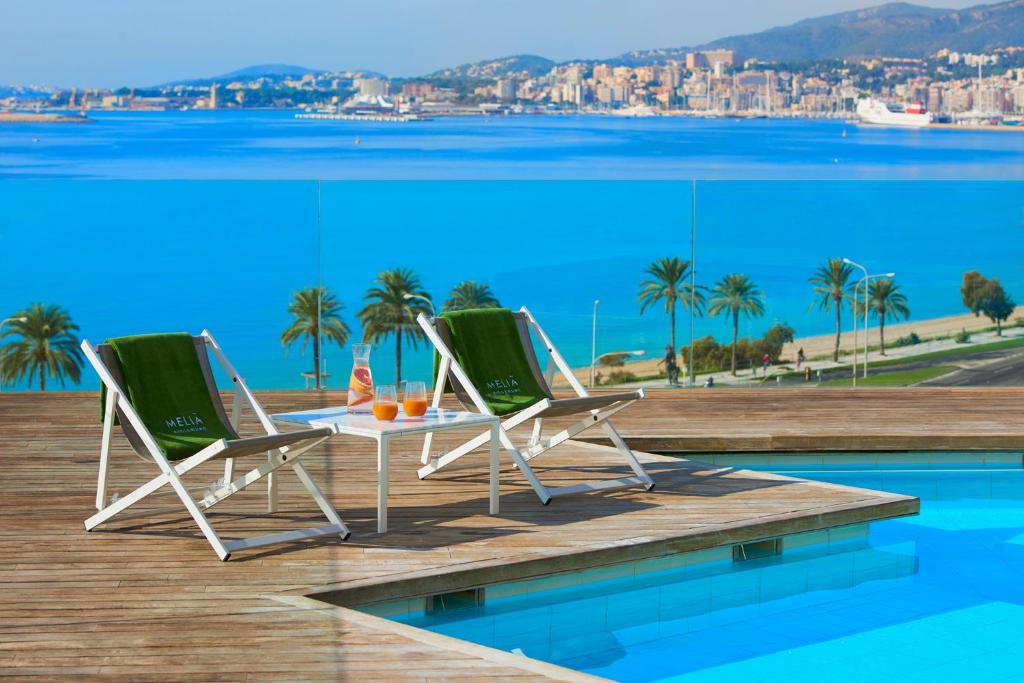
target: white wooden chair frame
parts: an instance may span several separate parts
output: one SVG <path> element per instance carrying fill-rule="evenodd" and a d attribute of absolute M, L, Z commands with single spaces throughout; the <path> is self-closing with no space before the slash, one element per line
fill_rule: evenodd
<path fill-rule="evenodd" d="M 554 402 L 550 399 L 544 399 L 502 421 L 499 428 L 501 445 L 509 454 L 515 465 L 525 476 L 543 504 L 547 505 L 553 497 L 593 491 L 616 489 L 642 485 L 648 491 L 656 485 L 608 419 L 645 396 L 642 388 L 635 393 L 636 398 L 619 401 L 597 409 L 581 411 L 587 417 L 548 437 L 542 437 L 543 414 Z M 563 443 L 621 454 L 635 475 L 547 489 L 539 480 L 529 464 L 530 460 Z M 435 319 L 421 313 L 416 320 L 440 355 L 440 363 L 431 405 L 436 408 L 440 406 L 449 374 L 453 374 L 468 395 L 479 413 L 494 414 L 437 331 Z M 543 344 L 548 355 L 544 378 L 549 387 L 557 370 L 562 373 L 580 399 L 590 396 L 563 357 L 526 307 L 518 311 L 524 315 L 528 326 Z M 483 433 L 449 452 L 431 454 L 432 433 L 425 436 L 418 475 L 423 479 L 444 468 L 487 442 L 489 434 Z M 572 437 L 599 424 L 614 445 L 608 446 L 577 441 Z M 515 446 L 508 432 L 531 419 L 534 420 L 531 437 L 525 446 Z"/>
<path fill-rule="evenodd" d="M 169 484 L 221 560 L 227 560 L 234 551 L 328 535 L 339 535 L 343 541 L 349 537 L 350 531 L 299 460 L 302 454 L 326 441 L 330 435 L 309 438 L 301 445 L 282 446 L 266 451 L 266 463 L 233 480 L 234 460 L 230 444 L 237 444 L 246 440 L 231 442 L 221 439 L 188 458 L 172 463 L 165 456 L 100 357 L 98 348 L 84 340 L 80 348 L 107 388 L 96 499 L 97 513 L 85 520 L 85 529 L 89 531 L 119 515 L 121 519 L 151 515 L 180 508 L 165 508 L 121 514 L 128 508 Z M 203 512 L 265 477 L 268 481 L 268 512 L 276 512 L 277 488 L 273 472 L 285 465 L 289 465 L 330 523 L 329 525 L 232 540 L 221 540 Z M 142 440 L 147 455 L 159 468 L 161 473 L 130 493 L 108 503 L 106 495 L 114 417 L 118 408 Z M 219 363 L 232 379 L 235 390 L 230 420 L 237 432 L 243 401 L 253 410 L 269 437 L 281 434 L 210 333 L 204 329 L 200 336 Z M 223 459 L 225 463 L 224 477 L 199 501 L 195 501 L 181 480 L 183 476 L 198 466 L 215 459 Z"/>

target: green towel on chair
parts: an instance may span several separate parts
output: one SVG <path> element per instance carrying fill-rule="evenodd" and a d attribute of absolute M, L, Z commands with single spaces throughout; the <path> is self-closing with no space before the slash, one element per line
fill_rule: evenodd
<path fill-rule="evenodd" d="M 220 439 L 236 439 L 235 431 L 222 422 L 216 410 L 200 363 L 192 336 L 186 333 L 129 336 L 107 340 L 117 359 L 123 379 L 122 387 L 127 393 L 127 398 L 168 459 L 173 461 L 187 458 Z M 101 385 L 101 405 L 105 400 L 105 385 Z"/>
<path fill-rule="evenodd" d="M 539 383 L 530 366 L 512 313 L 509 309 L 493 308 L 446 312 L 441 315 L 442 324 L 447 324 L 452 338 L 452 351 L 456 359 L 493 413 L 502 416 L 518 412 L 546 398 L 552 398 L 549 392 Z"/>

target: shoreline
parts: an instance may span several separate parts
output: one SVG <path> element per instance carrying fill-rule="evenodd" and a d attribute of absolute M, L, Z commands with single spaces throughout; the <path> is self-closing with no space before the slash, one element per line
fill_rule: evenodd
<path fill-rule="evenodd" d="M 885 325 L 886 348 L 892 348 L 897 339 L 915 333 L 923 340 L 952 336 L 964 330 L 972 334 L 995 326 L 984 316 L 978 317 L 968 313 L 909 321 Z M 831 359 L 835 336 L 834 332 L 796 338 L 784 346 L 778 364 L 794 363 L 797 351 L 803 347 L 807 361 Z M 658 365 L 660 357 L 628 361 L 618 368 L 597 367 L 596 371 L 605 376 L 612 370 L 631 373 L 639 377 L 654 375 L 661 370 Z M 847 315 L 843 320 L 844 329 L 840 338 L 840 358 L 853 354 L 854 338 L 851 319 Z M 1024 304 L 1016 307 L 1004 327 L 1012 326 L 1018 318 L 1024 318 Z M 876 322 L 869 327 L 870 344 L 874 347 L 879 343 L 879 328 Z M 590 365 L 574 369 L 574 374 L 585 383 L 589 380 Z M 858 345 L 863 348 L 863 329 L 859 329 Z M 686 359 L 681 357 L 680 367 L 682 372 Z M 563 379 L 558 385 L 566 384 Z"/>

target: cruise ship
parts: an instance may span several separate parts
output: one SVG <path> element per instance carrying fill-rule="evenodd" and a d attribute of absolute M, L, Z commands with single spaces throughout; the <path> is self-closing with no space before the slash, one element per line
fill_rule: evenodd
<path fill-rule="evenodd" d="M 915 102 L 904 108 L 897 107 L 876 99 L 870 98 L 858 101 L 856 110 L 861 123 L 882 126 L 919 128 L 928 126 L 931 122 L 931 115 L 926 112 L 920 102 Z"/>

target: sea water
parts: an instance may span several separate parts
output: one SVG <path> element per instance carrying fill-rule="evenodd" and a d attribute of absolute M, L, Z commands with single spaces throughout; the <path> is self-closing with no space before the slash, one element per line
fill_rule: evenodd
<path fill-rule="evenodd" d="M 296 121 L 286 112 L 97 113 L 89 124 L 11 126 L 0 129 L 0 308 L 5 316 L 34 301 L 62 304 L 91 340 L 146 331 L 211 329 L 255 388 L 300 387 L 313 362 L 298 346 L 286 351 L 278 341 L 289 320 L 287 305 L 293 290 L 322 283 L 338 294 L 354 341 L 361 335 L 356 314 L 377 273 L 390 268 L 412 268 L 439 307 L 453 285 L 466 278 L 488 283 L 505 306 L 529 306 L 573 365 L 589 362 L 594 300 L 598 304 L 598 352 L 629 349 L 659 356 L 668 338 L 668 318 L 660 307 L 640 317 L 636 294 L 646 266 L 663 255 L 690 258 L 692 236 L 698 283 L 710 285 L 729 272 L 748 273 L 766 294 L 766 315 L 741 322 L 740 335 L 759 335 L 774 322 L 787 322 L 802 336 L 832 331 L 833 316 L 818 311 L 807 279 L 826 257 L 851 256 L 877 272 L 896 271 L 915 320 L 961 312 L 959 285 L 963 270 L 978 269 L 1024 299 L 1024 163 L 1024 135 L 992 133 L 863 129 L 836 121 L 719 121 L 582 117 L 491 117 L 398 124 Z M 350 352 L 329 344 L 325 352 L 329 387 L 340 388 L 349 370 Z M 425 378 L 430 360 L 422 345 L 405 353 L 405 378 Z M 393 379 L 393 341 L 374 350 L 375 373 L 383 383 Z M 694 332 L 727 339 L 731 331 L 726 319 L 697 318 Z M 677 346 L 689 339 L 689 320 L 678 310 Z"/>

